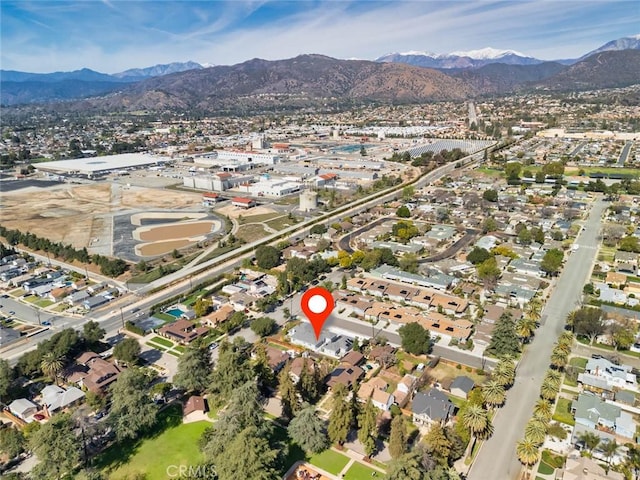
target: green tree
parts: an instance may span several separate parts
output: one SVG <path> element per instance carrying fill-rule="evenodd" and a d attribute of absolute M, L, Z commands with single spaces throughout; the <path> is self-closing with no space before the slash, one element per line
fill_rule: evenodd
<path fill-rule="evenodd" d="M 363 446 L 368 457 L 372 455 L 375 450 L 377 434 L 377 410 L 370 397 L 358 417 L 358 439 Z"/>
<path fill-rule="evenodd" d="M 478 247 L 474 247 L 472 251 L 467 255 L 467 260 L 474 265 L 481 264 L 493 256 L 485 249 Z"/>
<path fill-rule="evenodd" d="M 422 465 L 421 461 L 422 457 L 416 450 L 403 455 L 390 463 L 385 480 L 425 480 L 425 469 Z"/>
<path fill-rule="evenodd" d="M 407 430 L 403 415 L 398 415 L 392 418 L 389 442 L 389 453 L 393 459 L 397 459 L 407 452 Z"/>
<path fill-rule="evenodd" d="M 523 342 L 527 342 L 533 335 L 537 325 L 536 321 L 532 317 L 528 316 L 524 316 L 516 322 L 516 331 L 517 335 L 521 338 Z"/>
<path fill-rule="evenodd" d="M 75 432 L 75 425 L 68 413 L 56 414 L 29 437 L 29 447 L 37 456 L 39 461 L 32 471 L 34 478 L 56 480 L 71 474 L 80 462 L 81 456 L 81 443 Z"/>
<path fill-rule="evenodd" d="M 266 269 L 270 269 L 276 267 L 280 262 L 280 251 L 275 248 L 276 247 L 262 245 L 257 248 L 255 252 L 255 256 L 257 264 L 260 268 Z"/>
<path fill-rule="evenodd" d="M 265 337 L 273 333 L 277 325 L 274 319 L 267 317 L 260 317 L 260 318 L 253 320 L 250 327 L 253 332 L 257 335 L 261 337 Z"/>
<path fill-rule="evenodd" d="M 47 352 L 42 358 L 41 362 L 40 367 L 43 373 L 49 377 L 53 381 L 58 382 L 58 375 L 62 370 L 64 366 L 64 362 L 60 357 L 56 356 L 54 352 Z"/>
<path fill-rule="evenodd" d="M 497 407 L 503 404 L 506 398 L 506 393 L 504 387 L 499 380 L 492 379 L 482 385 L 481 389 L 483 394 L 484 402 L 491 407 Z"/>
<path fill-rule="evenodd" d="M 485 233 L 493 232 L 497 230 L 497 222 L 491 217 L 487 217 L 483 222 L 481 227 L 484 234 Z"/>
<path fill-rule="evenodd" d="M 98 343 L 103 339 L 107 332 L 95 321 L 89 321 L 83 325 L 83 337 L 89 345 L 94 345 Z"/>
<path fill-rule="evenodd" d="M 94 411 L 98 411 L 104 408 L 106 404 L 106 396 L 102 394 L 91 391 L 87 391 L 85 398 L 87 405 Z"/>
<path fill-rule="evenodd" d="M 237 389 L 238 385 L 242 385 L 255 377 L 255 373 L 249 361 L 244 340 L 240 339 L 236 339 L 233 344 L 227 341 L 220 342 L 218 360 L 212 374 L 209 391 L 214 394 L 215 398 L 222 400 L 230 398 L 233 392 Z"/>
<path fill-rule="evenodd" d="M 564 255 L 562 251 L 554 248 L 547 251 L 544 256 L 541 263 L 541 269 L 546 273 L 551 276 L 555 276 L 559 271 L 562 265 Z"/>
<path fill-rule="evenodd" d="M 402 348 L 408 353 L 415 355 L 420 355 L 428 353 L 431 348 L 430 332 L 417 322 L 412 322 L 399 327 L 398 332 L 402 340 Z"/>
<path fill-rule="evenodd" d="M 584 445 L 585 450 L 591 453 L 600 445 L 601 441 L 600 437 L 594 433 L 585 431 L 578 434 L 577 437 L 578 441 Z"/>
<path fill-rule="evenodd" d="M 333 408 L 331 412 L 329 420 L 328 433 L 330 439 L 332 443 L 337 443 L 341 445 L 345 442 L 350 429 L 354 420 L 354 413 L 352 408 L 347 399 L 347 391 L 345 385 L 339 384 L 333 388 Z"/>
<path fill-rule="evenodd" d="M 118 440 L 131 439 L 137 438 L 140 433 L 145 431 L 152 427 L 156 421 L 157 409 L 151 400 L 148 393 L 149 378 L 141 368 L 131 367 L 122 372 L 111 387 L 112 406 L 109 419 L 113 426 Z"/>
<path fill-rule="evenodd" d="M 519 180 L 519 176 L 522 168 L 522 165 L 518 162 L 509 162 L 505 164 L 504 170 L 507 180 Z"/>
<path fill-rule="evenodd" d="M 20 429 L 9 427 L 0 429 L 0 452 L 3 452 L 11 459 L 24 452 L 25 448 L 25 439 Z"/>
<path fill-rule="evenodd" d="M 298 392 L 289 374 L 290 370 L 288 364 L 282 371 L 279 376 L 279 389 L 281 400 L 283 417 L 291 419 L 299 411 L 300 405 L 298 394 Z"/>
<path fill-rule="evenodd" d="M 408 218 L 412 215 L 409 209 L 406 205 L 403 205 L 397 209 L 396 212 L 396 216 L 400 217 L 401 218 Z"/>
<path fill-rule="evenodd" d="M 531 244 L 532 240 L 532 235 L 530 229 L 529 231 L 526 227 L 522 229 L 521 229 L 517 235 L 518 242 L 523 245 L 527 245 Z"/>
<path fill-rule="evenodd" d="M 534 417 L 528 421 L 525 427 L 525 439 L 533 441 L 535 444 L 540 445 L 543 443 L 547 433 L 548 423 L 538 417 Z"/>
<path fill-rule="evenodd" d="M 309 364 L 308 359 L 303 359 L 303 365 L 300 376 L 300 379 L 297 386 L 300 396 L 305 403 L 314 404 L 319 398 L 321 394 L 322 383 L 322 379 L 320 376 L 319 369 L 315 367 L 313 363 Z"/>
<path fill-rule="evenodd" d="M 493 432 L 493 428 L 489 418 L 488 413 L 482 406 L 474 404 L 468 404 L 461 415 L 461 420 L 464 426 L 469 430 L 470 434 L 477 437 L 477 438 L 484 439 L 488 438 Z"/>
<path fill-rule="evenodd" d="M 138 341 L 132 338 L 125 338 L 115 346 L 113 352 L 113 356 L 118 360 L 124 362 L 128 364 L 136 364 L 139 358 L 141 351 L 141 347 Z"/>
<path fill-rule="evenodd" d="M 210 312 L 212 308 L 212 301 L 201 297 L 196 300 L 194 307 L 194 312 L 197 317 L 201 317 L 206 315 Z"/>
<path fill-rule="evenodd" d="M 488 189 L 483 192 L 483 199 L 489 202 L 495 203 L 498 199 L 498 193 L 496 190 L 492 189 Z"/>
<path fill-rule="evenodd" d="M 173 379 L 174 384 L 178 387 L 193 392 L 200 393 L 206 390 L 210 383 L 212 367 L 212 363 L 209 351 L 205 348 L 199 348 L 195 346 L 189 346 L 178 359 L 177 371 Z"/>
<path fill-rule="evenodd" d="M 8 361 L 4 359 L 0 359 L 0 401 L 2 401 L 7 395 L 14 378 L 14 373 Z"/>
<path fill-rule="evenodd" d="M 490 343 L 486 351 L 490 354 L 499 357 L 506 355 L 513 356 L 517 355 L 520 351 L 520 344 L 516 330 L 516 324 L 509 313 L 506 313 L 501 315 L 501 316 L 496 324 Z"/>
<path fill-rule="evenodd" d="M 415 194 L 415 189 L 412 185 L 408 185 L 402 188 L 402 196 L 403 200 L 408 201 L 412 200 Z"/>
<path fill-rule="evenodd" d="M 411 273 L 418 273 L 418 258 L 416 254 L 412 253 L 404 253 L 400 258 L 398 262 L 401 270 Z"/>
<path fill-rule="evenodd" d="M 314 406 L 308 404 L 304 404 L 301 409 L 288 426 L 288 432 L 291 439 L 301 447 L 306 452 L 310 454 L 316 454 L 326 450 L 329 446 L 329 441 L 327 436 L 324 422 L 318 416 Z"/>
<path fill-rule="evenodd" d="M 638 238 L 634 236 L 628 236 L 621 239 L 618 248 L 623 251 L 628 252 L 640 253 L 640 242 Z"/>
<path fill-rule="evenodd" d="M 427 452 L 435 457 L 440 464 L 446 465 L 451 451 L 452 443 L 447 437 L 443 428 L 439 423 L 434 422 L 425 436 L 423 440 Z"/>
<path fill-rule="evenodd" d="M 571 323 L 575 334 L 581 336 L 588 337 L 590 341 L 591 345 L 596 337 L 604 332 L 606 328 L 603 318 L 604 314 L 602 310 L 598 308 L 588 307 L 582 307 L 571 314 Z"/>
<path fill-rule="evenodd" d="M 216 475 L 219 480 L 251 479 L 256 480 L 273 480 L 279 476 L 276 467 L 276 461 L 278 457 L 278 450 L 274 449 L 259 429 L 252 425 L 240 431 L 225 447 L 224 454 L 217 457 L 215 464 Z"/>
<path fill-rule="evenodd" d="M 539 455 L 539 447 L 536 443 L 529 439 L 526 438 L 519 441 L 516 446 L 516 453 L 520 462 L 529 470 L 538 461 Z"/>
<path fill-rule="evenodd" d="M 486 260 L 480 264 L 476 265 L 478 279 L 483 282 L 485 289 L 490 290 L 495 286 L 500 275 L 501 271 L 498 266 L 495 257 L 491 257 Z"/>

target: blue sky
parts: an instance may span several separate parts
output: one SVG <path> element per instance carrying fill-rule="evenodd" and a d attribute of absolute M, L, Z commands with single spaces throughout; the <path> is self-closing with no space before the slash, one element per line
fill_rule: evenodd
<path fill-rule="evenodd" d="M 66 71 L 85 67 L 108 73 L 163 63 L 192 60 L 201 63 L 223 65 L 239 63 L 252 58 L 276 59 L 289 58 L 304 53 L 319 53 L 338 58 L 372 59 L 390 52 L 417 50 L 439 53 L 488 47 L 516 50 L 541 59 L 576 58 L 610 40 L 640 33 L 640 0 L 591 1 L 587 0 L 508 1 L 504 2 L 451 0 L 431 1 L 318 0 L 310 1 L 164 1 L 93 0 L 77 1 L 23 0 L 19 1 L 1 0 L 0 5 L 0 67 L 6 69 L 39 72 Z"/>

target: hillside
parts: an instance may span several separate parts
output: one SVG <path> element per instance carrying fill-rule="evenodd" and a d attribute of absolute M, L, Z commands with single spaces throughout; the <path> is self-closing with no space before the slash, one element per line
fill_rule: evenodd
<path fill-rule="evenodd" d="M 623 87 L 640 83 L 640 50 L 625 50 L 621 51 L 606 51 L 595 54 L 569 67 L 555 75 L 543 81 L 538 83 L 538 87 L 558 91 L 568 91 L 592 89 Z"/>
<path fill-rule="evenodd" d="M 533 83 L 546 79 L 555 75 L 567 68 L 567 67 L 555 62 L 547 62 L 535 65 L 510 65 L 499 63 L 490 64 L 475 70 L 465 70 L 459 71 L 452 75 L 463 80 L 471 85 L 476 92 L 484 94 L 493 93 L 503 93 L 515 91 Z"/>

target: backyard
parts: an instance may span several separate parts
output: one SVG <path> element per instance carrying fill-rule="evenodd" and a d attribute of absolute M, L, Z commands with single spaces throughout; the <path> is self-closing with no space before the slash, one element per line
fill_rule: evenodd
<path fill-rule="evenodd" d="M 349 461 L 348 457 L 333 450 L 329 449 L 319 454 L 315 455 L 310 458 L 309 463 L 318 467 L 334 475 L 338 475 L 342 469 L 346 466 Z"/>
<path fill-rule="evenodd" d="M 568 399 L 564 398 L 558 398 L 556 407 L 555 412 L 552 418 L 556 421 L 570 425 L 575 425 L 575 420 L 571 411 L 571 407 L 572 401 Z"/>
<path fill-rule="evenodd" d="M 111 447 L 98 457 L 94 466 L 108 474 L 110 479 L 117 480 L 133 477 L 138 474 L 145 474 L 146 480 L 163 480 L 168 478 L 167 467 L 174 465 L 195 465 L 203 459 L 198 449 L 198 440 L 206 428 L 212 424 L 208 422 L 198 422 L 187 424 L 182 424 L 182 416 L 180 406 L 169 408 L 161 413 L 157 426 L 152 433 L 142 440 L 132 443 L 118 444 Z"/>

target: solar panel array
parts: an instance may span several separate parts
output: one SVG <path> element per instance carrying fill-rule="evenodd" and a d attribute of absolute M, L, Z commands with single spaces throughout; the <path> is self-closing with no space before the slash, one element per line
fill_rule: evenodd
<path fill-rule="evenodd" d="M 450 151 L 456 148 L 458 148 L 464 152 L 470 154 L 480 150 L 494 143 L 493 141 L 481 140 L 440 140 L 431 144 L 423 145 L 409 149 L 408 151 L 412 157 L 419 157 L 424 153 L 430 151 L 434 153 L 438 153 L 443 150 L 447 150 Z"/>

